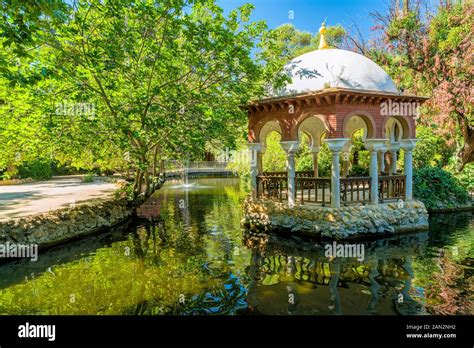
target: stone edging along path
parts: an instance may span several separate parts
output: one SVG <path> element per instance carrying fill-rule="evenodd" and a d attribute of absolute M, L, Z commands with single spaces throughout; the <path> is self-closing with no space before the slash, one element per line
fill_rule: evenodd
<path fill-rule="evenodd" d="M 41 247 L 46 247 L 66 242 L 66 241 L 94 233 L 100 230 L 111 227 L 118 224 L 131 217 L 135 208 L 130 202 L 125 199 L 120 200 L 94 201 L 85 202 L 73 208 L 67 208 L 61 209 L 26 217 L 9 220 L 0 222 L 0 243 L 38 244 Z"/>
<path fill-rule="evenodd" d="M 0 186 L 19 185 L 19 184 L 30 183 L 31 183 L 36 181 L 30 178 L 26 178 L 28 179 L 18 179 L 4 180 L 0 180 Z"/>
<path fill-rule="evenodd" d="M 53 210 L 28 216 L 15 218 L 7 220 L 0 220 L 0 244 L 4 244 L 8 242 L 22 244 L 37 244 L 41 249 L 60 244 L 86 236 L 117 225 L 125 221 L 133 216 L 138 206 L 144 203 L 147 197 L 142 194 L 133 203 L 125 198 L 116 198 L 112 197 L 102 198 L 94 198 L 77 203 L 76 207 L 62 208 Z M 153 184 L 152 192 L 161 188 L 165 180 L 160 180 Z"/>

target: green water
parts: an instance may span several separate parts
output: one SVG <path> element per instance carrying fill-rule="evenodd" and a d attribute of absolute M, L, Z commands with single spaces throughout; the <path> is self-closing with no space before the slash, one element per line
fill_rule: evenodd
<path fill-rule="evenodd" d="M 60 314 L 177 315 L 214 314 L 242 315 L 251 314 L 303 314 L 316 315 L 339 314 L 473 314 L 472 293 L 474 222 L 471 213 L 439 216 L 430 219 L 431 231 L 372 241 L 364 243 L 364 258 L 361 262 L 354 258 L 337 258 L 330 260 L 325 256 L 325 245 L 297 238 L 251 236 L 240 228 L 242 194 L 238 179 L 197 179 L 190 182 L 196 185 L 188 189 L 177 186 L 178 182 L 169 182 L 138 211 L 141 217 L 110 231 L 43 252 L 37 262 L 22 260 L 0 265 L 0 314 Z"/>

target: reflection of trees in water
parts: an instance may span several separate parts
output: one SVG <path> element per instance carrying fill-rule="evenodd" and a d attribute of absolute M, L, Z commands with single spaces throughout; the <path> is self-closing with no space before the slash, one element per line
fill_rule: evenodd
<path fill-rule="evenodd" d="M 441 251 L 437 261 L 442 271 L 432 275 L 432 283 L 426 287 L 427 296 L 431 304 L 428 309 L 429 313 L 441 315 L 472 315 L 474 311 L 472 298 L 472 294 L 474 290 L 474 284 L 472 281 L 472 266 L 473 268 L 472 258 L 467 260 L 465 264 L 456 264 L 445 251 Z"/>
<path fill-rule="evenodd" d="M 466 232 L 468 235 L 473 233 L 473 212 L 462 212 L 464 213 L 435 214 L 430 216 L 429 225 L 430 223 L 430 246 L 444 247 L 455 244 L 455 242 L 465 237 Z"/>
<path fill-rule="evenodd" d="M 424 249 L 427 243 L 428 233 L 421 233 L 363 243 L 365 250 L 365 260 L 360 262 L 352 258 L 336 258 L 330 261 L 324 254 L 324 243 L 319 244 L 286 238 L 281 238 L 274 235 L 258 236 L 246 234 L 244 238 L 245 244 L 253 250 L 248 274 L 252 281 L 249 288 L 249 304 L 257 308 L 263 307 L 266 314 L 313 314 L 317 312 L 331 314 L 389 313 L 413 314 L 422 312 L 421 305 L 414 300 L 410 294 L 413 276 L 412 263 L 412 255 Z M 287 291 L 288 298 L 275 293 Z M 365 300 L 361 292 L 370 296 L 365 304 Z M 274 288 L 275 294 L 269 294 Z M 294 304 L 290 299 L 295 299 Z M 347 242 L 351 244 L 358 242 Z"/>
<path fill-rule="evenodd" d="M 472 212 L 451 214 L 437 214 L 430 216 L 430 253 L 429 257 L 417 261 L 417 283 L 425 288 L 426 306 L 428 312 L 432 314 L 453 315 L 474 314 L 473 302 L 471 294 L 474 289 L 474 284 L 472 280 L 473 259 L 472 254 L 472 247 L 474 238 L 473 217 Z"/>

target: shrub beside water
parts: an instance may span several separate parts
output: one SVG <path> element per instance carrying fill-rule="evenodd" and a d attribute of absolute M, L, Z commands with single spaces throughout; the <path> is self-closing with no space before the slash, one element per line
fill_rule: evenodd
<path fill-rule="evenodd" d="M 42 160 L 35 160 L 23 164 L 18 167 L 18 177 L 22 179 L 31 178 L 35 180 L 43 180 L 52 178 L 53 173 L 50 162 Z"/>
<path fill-rule="evenodd" d="M 85 175 L 82 180 L 85 183 L 92 183 L 94 180 L 94 173 L 89 173 Z"/>
<path fill-rule="evenodd" d="M 453 175 L 439 167 L 422 167 L 424 168 L 415 169 L 413 175 L 413 192 L 415 197 L 423 202 L 428 209 L 436 210 L 437 209 L 454 208 L 469 204 L 470 199 L 469 194 L 464 186 Z"/>

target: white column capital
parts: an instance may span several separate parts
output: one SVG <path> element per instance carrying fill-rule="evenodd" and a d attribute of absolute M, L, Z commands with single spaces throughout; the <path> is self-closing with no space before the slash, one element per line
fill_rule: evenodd
<path fill-rule="evenodd" d="M 346 143 L 347 142 L 351 140 L 348 138 L 328 138 L 330 139 L 325 139 L 323 140 L 328 146 L 331 151 L 331 152 L 336 153 L 340 152 Z"/>
<path fill-rule="evenodd" d="M 400 141 L 400 147 L 404 150 L 406 151 L 410 151 L 414 149 L 418 140 L 419 139 L 403 139 L 401 140 Z"/>
<path fill-rule="evenodd" d="M 383 153 L 387 152 L 388 148 L 386 144 L 384 142 L 379 149 L 380 152 Z"/>
<path fill-rule="evenodd" d="M 290 155 L 294 155 L 298 149 L 299 147 L 300 142 L 298 141 L 281 141 L 280 144 L 283 149 L 286 153 Z"/>
<path fill-rule="evenodd" d="M 376 151 L 380 151 L 385 144 L 386 139 L 365 139 L 363 143 L 368 150 L 378 152 Z"/>
<path fill-rule="evenodd" d="M 400 150 L 400 143 L 398 142 L 387 142 L 387 147 L 389 151 L 398 152 L 396 151 Z"/>

